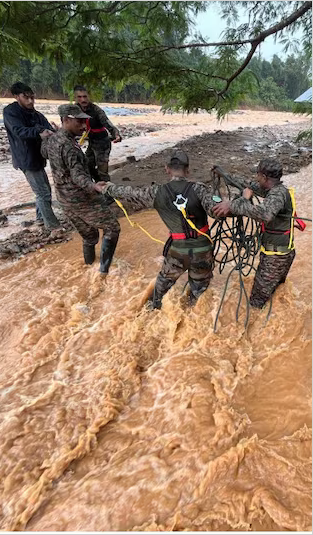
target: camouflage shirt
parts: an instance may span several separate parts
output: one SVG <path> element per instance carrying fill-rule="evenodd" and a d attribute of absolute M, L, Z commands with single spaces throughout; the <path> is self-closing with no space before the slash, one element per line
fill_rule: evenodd
<path fill-rule="evenodd" d="M 247 187 L 253 190 L 255 194 L 264 198 L 264 202 L 258 205 L 254 205 L 248 200 L 241 197 L 231 200 L 231 212 L 235 215 L 240 215 L 249 217 L 261 222 L 270 223 L 276 216 L 280 212 L 284 209 L 289 199 L 289 193 L 287 188 L 280 182 L 269 190 L 262 189 L 257 182 L 239 178 L 233 178 L 233 180 L 238 183 L 238 185 L 245 188 Z"/>
<path fill-rule="evenodd" d="M 160 186 L 156 184 L 149 186 L 142 186 L 138 187 L 128 186 L 121 186 L 109 183 L 101 193 L 106 193 L 120 200 L 128 201 L 137 204 L 138 208 L 153 208 L 157 192 Z M 212 211 L 213 207 L 217 204 L 212 199 L 212 190 L 206 185 L 196 181 L 192 186 L 204 209 L 211 217 L 215 218 Z M 182 176 L 171 180 L 183 180 Z"/>
<path fill-rule="evenodd" d="M 57 198 L 63 208 L 69 208 L 74 209 L 79 208 L 87 208 L 94 204 L 102 204 L 103 195 L 94 190 L 94 183 L 89 173 L 88 167 L 85 156 L 73 135 L 61 128 L 53 135 L 43 140 L 41 151 L 44 158 L 48 158 L 50 162 L 55 188 Z"/>

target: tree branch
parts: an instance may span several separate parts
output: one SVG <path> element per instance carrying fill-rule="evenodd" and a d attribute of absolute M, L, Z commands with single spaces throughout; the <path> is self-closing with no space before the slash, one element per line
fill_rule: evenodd
<path fill-rule="evenodd" d="M 34 20 L 34 18 L 39 16 L 40 17 L 43 15 L 52 11 L 61 10 L 59 11 L 64 11 L 69 8 L 71 7 L 71 3 L 67 1 L 67 3 L 56 5 L 50 6 L 50 7 L 39 12 L 37 11 L 38 12 L 32 14 L 31 18 L 27 18 L 20 21 L 22 25 L 23 24 L 28 23 Z"/>
<path fill-rule="evenodd" d="M 64 26 L 57 28 L 58 29 L 64 29 L 74 17 L 81 14 L 92 13 L 104 13 L 111 14 L 115 13 L 120 12 L 129 6 L 133 2 L 126 2 L 116 1 L 111 3 L 111 5 L 105 8 L 81 9 L 78 5 L 74 14 L 69 17 Z M 66 2 L 66 3 L 53 6 L 33 14 L 31 19 L 25 19 L 20 23 L 25 23 L 29 22 L 35 18 L 33 17 L 41 17 L 42 15 L 52 11 L 58 11 L 56 10 L 64 11 L 68 9 L 73 10 L 73 2 Z M 122 6 L 118 9 L 116 8 L 122 3 Z"/>
<path fill-rule="evenodd" d="M 227 81 L 225 88 L 218 93 L 221 97 L 228 89 L 233 80 L 238 77 L 240 73 L 244 70 L 252 58 L 258 46 L 269 36 L 275 34 L 291 24 L 297 20 L 313 7 L 311 2 L 305 2 L 302 6 L 288 17 L 270 28 L 262 32 L 256 37 L 251 40 L 251 48 L 248 54 L 242 64 L 238 69 Z"/>
<path fill-rule="evenodd" d="M 259 45 L 259 43 L 254 43 L 251 47 L 251 48 L 247 56 L 242 64 L 234 74 L 229 78 L 228 79 L 225 87 L 222 91 L 218 92 L 221 97 L 228 89 L 232 81 L 239 76 L 239 75 L 246 67 L 252 58 L 256 50 Z"/>
<path fill-rule="evenodd" d="M 288 17 L 270 28 L 262 32 L 257 36 L 253 38 L 239 40 L 214 42 L 210 43 L 205 42 L 184 44 L 180 45 L 172 45 L 164 47 L 160 44 L 158 52 L 165 52 L 173 49 L 177 50 L 189 48 L 211 47 L 230 46 L 234 46 L 248 44 L 252 45 L 257 41 L 259 45 L 263 41 L 269 36 L 283 29 L 293 23 L 313 7 L 311 2 L 304 2 L 303 6 L 302 6 Z M 143 49 L 136 51 L 136 55 L 149 50 L 151 49 L 155 51 L 155 47 L 148 47 Z"/>
<path fill-rule="evenodd" d="M 218 79 L 222 80 L 227 82 L 228 80 L 227 78 L 222 76 L 216 75 L 211 74 L 200 71 L 194 70 L 196 69 L 185 68 L 183 69 L 179 69 L 176 71 L 175 72 L 183 73 L 184 72 L 188 73 L 192 73 L 204 76 L 209 78 Z"/>

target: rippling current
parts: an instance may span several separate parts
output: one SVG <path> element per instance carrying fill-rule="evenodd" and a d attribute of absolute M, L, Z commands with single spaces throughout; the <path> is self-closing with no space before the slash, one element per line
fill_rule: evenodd
<path fill-rule="evenodd" d="M 166 295 L 162 311 L 148 312 L 143 305 L 162 261 L 162 248 L 121 218 L 122 233 L 109 276 L 105 282 L 98 273 L 98 264 L 88 267 L 83 264 L 80 239 L 76 235 L 72 241 L 27 256 L 16 263 L 3 265 L 0 272 L 1 316 L 0 452 L 1 530 L 96 530 L 172 530 L 233 531 L 309 530 L 311 523 L 311 431 L 311 223 L 305 232 L 296 234 L 297 256 L 286 284 L 279 288 L 274 298 L 272 315 L 266 324 L 266 311 L 253 311 L 247 331 L 243 328 L 244 308 L 236 325 L 235 318 L 239 289 L 238 281 L 234 277 L 221 313 L 217 334 L 213 334 L 212 328 L 226 276 L 216 272 L 211 286 L 192 310 L 186 309 L 182 292 L 186 276 Z M 310 169 L 306 168 L 296 175 L 286 177 L 286 183 L 297 187 L 298 214 L 311 217 Z M 131 216 L 160 239 L 166 238 L 166 230 L 155 212 L 147 211 Z"/>

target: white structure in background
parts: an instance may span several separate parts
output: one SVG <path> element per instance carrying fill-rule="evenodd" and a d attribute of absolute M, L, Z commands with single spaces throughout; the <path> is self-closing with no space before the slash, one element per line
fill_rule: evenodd
<path fill-rule="evenodd" d="M 304 102 L 312 102 L 312 87 L 311 87 L 296 99 L 293 101 L 297 103 Z"/>

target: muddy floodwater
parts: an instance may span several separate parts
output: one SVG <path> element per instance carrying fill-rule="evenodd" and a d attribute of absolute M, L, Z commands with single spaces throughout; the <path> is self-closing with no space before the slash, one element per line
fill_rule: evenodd
<path fill-rule="evenodd" d="M 15 262 L 2 262 L 0 274 L 0 335 L 1 339 L 0 420 L 0 529 L 38 531 L 181 531 L 310 531 L 311 520 L 311 222 L 304 233 L 296 232 L 296 258 L 287 281 L 275 294 L 271 318 L 266 322 L 267 311 L 252 311 L 248 330 L 244 331 L 245 308 L 241 309 L 238 324 L 235 320 L 239 289 L 237 277 L 232 278 L 215 335 L 213 325 L 227 273 L 219 275 L 217 268 L 210 287 L 192 310 L 186 309 L 182 292 L 187 278 L 183 277 L 165 297 L 162 310 L 149 311 L 143 306 L 162 261 L 162 248 L 121 217 L 121 235 L 109 276 L 105 282 L 98 273 L 98 261 L 92 266 L 83 265 L 80 239 L 76 234 L 70 242 L 46 247 Z M 296 187 L 298 215 L 311 218 L 311 165 L 284 177 L 285 185 Z M 165 240 L 168 231 L 153 210 L 131 215 L 157 238 Z M 251 289 L 251 276 L 247 282 L 247 289 Z"/>

